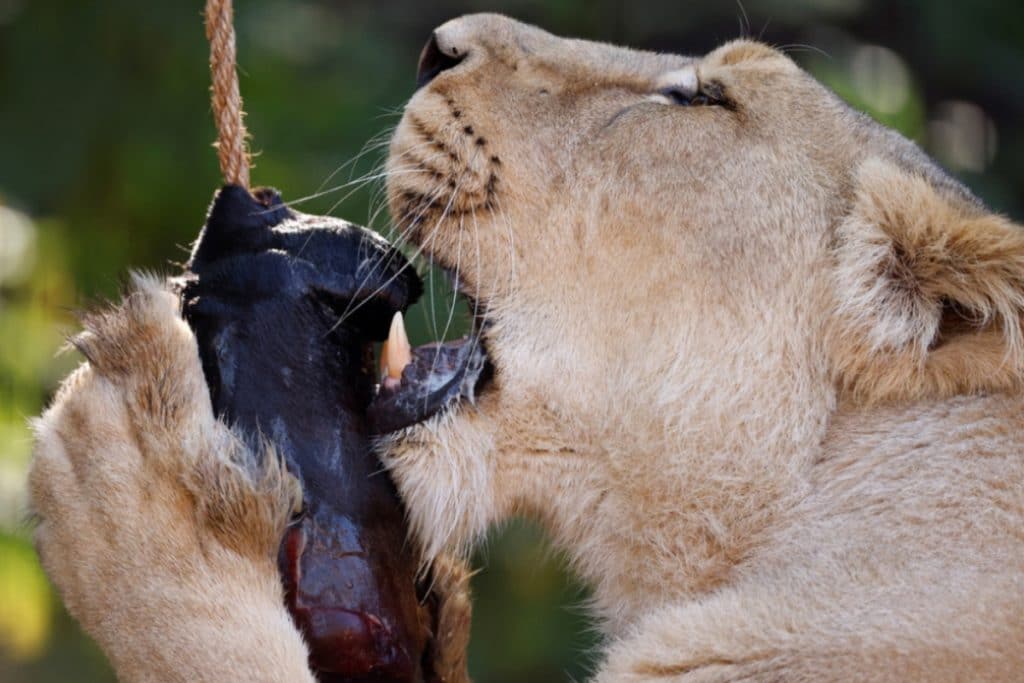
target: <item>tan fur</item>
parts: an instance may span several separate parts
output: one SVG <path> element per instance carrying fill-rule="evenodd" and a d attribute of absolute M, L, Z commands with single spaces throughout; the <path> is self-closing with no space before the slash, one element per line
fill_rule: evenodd
<path fill-rule="evenodd" d="M 491 324 L 483 335 L 497 375 L 478 400 L 381 444 L 426 554 L 466 550 L 492 524 L 516 513 L 538 517 L 594 590 L 593 606 L 610 644 L 598 681 L 891 681 L 1020 680 L 1024 673 L 1024 484 L 1021 313 L 1024 306 L 1024 232 L 989 212 L 907 141 L 851 111 L 776 50 L 740 40 L 698 59 L 644 53 L 554 36 L 495 15 L 476 15 L 446 23 L 435 32 L 439 49 L 464 58 L 412 97 L 392 144 L 389 195 L 398 224 L 434 259 L 458 271 L 464 289 L 482 302 Z M 690 72 L 727 107 L 680 107 L 654 95 L 671 73 L 686 84 Z"/>
<path fill-rule="evenodd" d="M 539 518 L 594 590 L 593 606 L 609 643 L 598 681 L 1019 681 L 1024 667 L 1024 485 L 1021 314 L 1024 274 L 1020 228 L 990 213 L 907 141 L 854 113 L 777 51 L 751 42 L 732 42 L 700 59 L 661 55 L 560 38 L 495 15 L 475 15 L 439 27 L 438 45 L 465 58 L 414 95 L 393 141 L 389 193 L 396 221 L 430 256 L 451 267 L 487 310 L 485 342 L 497 374 L 480 398 L 380 444 L 427 558 L 467 550 L 491 524 L 515 513 Z M 163 324 L 142 324 L 120 313 L 107 352 L 84 345 L 94 364 L 74 375 L 42 422 L 31 485 L 43 519 L 38 538 L 43 557 L 73 611 L 112 655 L 127 680 L 172 675 L 168 660 L 182 658 L 193 680 L 222 680 L 210 641 L 256 648 L 257 680 L 299 680 L 300 643 L 284 618 L 267 554 L 226 547 L 217 524 L 242 524 L 247 549 L 268 548 L 267 532 L 285 504 L 256 492 L 254 508 L 187 501 L 276 489 L 283 480 L 266 473 L 212 489 L 181 473 L 207 458 L 236 473 L 207 443 L 237 442 L 212 419 L 188 330 L 165 303 Z M 216 575 L 249 596 L 232 609 L 188 609 L 158 621 L 181 574 L 194 578 L 190 605 L 223 604 L 204 584 Z M 682 108 L 654 95 L 666 74 L 690 71 L 730 106 Z M 274 618 L 249 620 L 245 641 L 185 636 L 181 624 L 202 625 L 254 611 Z M 468 614 L 461 567 L 450 577 L 452 613 L 439 626 L 461 654 Z M 109 552 L 110 540 L 131 539 L 132 552 Z M 147 670 L 141 653 L 169 659 Z M 112 485 L 82 485 L 87 473 Z"/>
<path fill-rule="evenodd" d="M 305 646 L 284 608 L 275 560 L 277 543 L 298 497 L 297 485 L 272 456 L 257 458 L 223 425 L 214 419 L 191 330 L 178 315 L 176 297 L 151 278 L 137 278 L 122 306 L 88 317 L 85 332 L 75 343 L 90 360 L 65 382 L 50 409 L 35 423 L 36 445 L 30 476 L 31 501 L 39 518 L 36 541 L 45 569 L 57 585 L 68 609 L 108 654 L 122 681 L 311 681 Z"/>
<path fill-rule="evenodd" d="M 838 228 L 836 285 L 841 299 L 842 318 L 834 333 L 835 361 L 847 391 L 867 402 L 943 397 L 988 390 L 1018 390 L 1024 371 L 1024 346 L 1019 315 L 1024 304 L 1024 231 L 1006 219 L 943 200 L 925 179 L 878 160 L 868 160 L 858 170 L 854 208 Z M 955 324 L 975 328 L 972 335 L 958 329 L 942 330 L 944 304 L 957 306 Z"/>

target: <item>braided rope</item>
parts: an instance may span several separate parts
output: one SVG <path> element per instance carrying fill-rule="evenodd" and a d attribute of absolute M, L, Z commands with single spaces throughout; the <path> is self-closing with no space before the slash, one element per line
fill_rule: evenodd
<path fill-rule="evenodd" d="M 248 134 L 244 124 L 244 117 L 236 67 L 236 44 L 231 0 L 207 0 L 205 10 L 206 36 L 210 44 L 210 66 L 212 81 L 212 108 L 218 132 L 217 148 L 220 167 L 226 183 L 249 187 L 250 173 L 250 157 L 247 146 Z"/>

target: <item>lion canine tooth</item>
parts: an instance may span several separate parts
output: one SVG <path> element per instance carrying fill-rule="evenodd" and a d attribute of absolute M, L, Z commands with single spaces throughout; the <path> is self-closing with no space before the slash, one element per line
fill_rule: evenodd
<path fill-rule="evenodd" d="M 396 312 L 392 320 L 388 338 L 382 346 L 380 363 L 382 378 L 390 378 L 396 380 L 400 380 L 404 369 L 412 360 L 411 348 L 404 325 L 404 321 L 401 312 Z"/>

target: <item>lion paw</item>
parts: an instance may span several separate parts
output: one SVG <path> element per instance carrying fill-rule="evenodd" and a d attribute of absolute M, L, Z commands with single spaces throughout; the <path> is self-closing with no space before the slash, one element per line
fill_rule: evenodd
<path fill-rule="evenodd" d="M 213 414 L 193 334 L 179 314 L 177 297 L 155 278 L 136 276 L 123 304 L 86 317 L 85 330 L 73 343 L 89 360 L 66 380 L 51 407 L 35 423 L 36 442 L 29 483 L 32 506 L 39 520 L 35 540 L 44 566 L 72 613 L 108 653 L 123 680 L 310 680 L 304 647 L 283 606 L 274 557 L 283 528 L 302 495 L 273 452 L 255 455 Z"/>

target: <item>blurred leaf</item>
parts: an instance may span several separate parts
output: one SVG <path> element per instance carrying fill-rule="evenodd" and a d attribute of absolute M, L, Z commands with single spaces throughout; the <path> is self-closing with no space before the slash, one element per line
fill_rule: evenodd
<path fill-rule="evenodd" d="M 5 650 L 11 658 L 23 660 L 38 657 L 46 646 L 51 628 L 52 597 L 48 583 L 29 544 L 23 540 L 0 534 L 0 594 L 0 650 Z"/>

